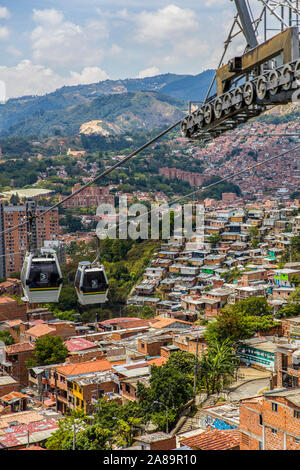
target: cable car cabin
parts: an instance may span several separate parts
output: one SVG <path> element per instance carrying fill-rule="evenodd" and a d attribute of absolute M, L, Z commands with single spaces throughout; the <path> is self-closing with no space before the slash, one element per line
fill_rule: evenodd
<path fill-rule="evenodd" d="M 33 253 L 27 253 L 25 257 L 21 273 L 21 280 L 24 296 L 23 300 L 32 303 L 45 303 L 58 302 L 62 286 L 62 275 L 56 254 L 53 249 L 48 251 L 44 251 L 41 256 L 34 255 Z"/>
<path fill-rule="evenodd" d="M 98 265 L 94 266 L 88 261 L 84 261 L 79 263 L 77 273 L 75 279 L 75 288 L 77 293 L 79 304 L 84 305 L 99 304 L 107 302 L 108 287 L 108 283 L 104 267 L 103 265 Z"/>

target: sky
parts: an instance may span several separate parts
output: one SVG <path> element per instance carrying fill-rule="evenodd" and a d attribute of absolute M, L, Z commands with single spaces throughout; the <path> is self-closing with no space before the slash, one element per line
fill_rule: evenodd
<path fill-rule="evenodd" d="M 223 44 L 228 34 L 235 12 L 234 2 L 227 0 L 133 0 L 47 0 L 0 0 L 0 89 L 4 82 L 6 89 L 6 98 L 48 93 L 62 86 L 93 83 L 107 79 L 119 79 L 152 76 L 162 73 L 197 74 L 209 68 L 216 68 L 223 50 Z M 245 45 L 241 37 L 236 47 L 238 53 Z"/>

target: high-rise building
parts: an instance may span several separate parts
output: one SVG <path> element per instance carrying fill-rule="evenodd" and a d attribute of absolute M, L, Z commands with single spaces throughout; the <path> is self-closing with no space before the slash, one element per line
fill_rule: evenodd
<path fill-rule="evenodd" d="M 24 225 L 10 232 L 0 234 L 0 277 L 7 277 L 14 272 L 20 272 L 22 267 L 23 261 L 27 248 L 27 225 Z M 58 210 L 57 208 L 50 211 L 46 214 L 34 220 L 32 228 L 32 233 L 33 247 L 39 248 L 43 246 L 45 240 L 53 240 L 58 238 Z M 11 205 L 5 206 L 0 202 L 0 232 L 4 232 L 13 227 L 19 225 L 25 221 L 26 215 L 26 205 L 20 205 L 15 206 Z M 27 204 L 37 215 L 42 213 L 47 209 L 46 207 L 36 206 L 36 202 L 28 200 Z"/>

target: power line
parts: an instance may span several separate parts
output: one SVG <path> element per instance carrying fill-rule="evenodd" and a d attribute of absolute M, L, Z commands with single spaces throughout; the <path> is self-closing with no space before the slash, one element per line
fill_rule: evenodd
<path fill-rule="evenodd" d="M 215 186 L 223 182 L 233 178 L 249 171 L 255 168 L 268 163 L 274 160 L 286 155 L 299 149 L 300 149 L 300 144 L 288 150 L 253 165 L 244 170 L 241 170 L 235 173 L 226 176 L 222 178 L 216 182 L 212 183 L 207 186 L 198 189 L 184 196 L 180 196 L 171 201 L 172 204 L 178 202 L 187 198 L 195 194 L 202 192 Z M 127 223 L 127 220 L 116 225 L 116 229 L 117 228 L 124 224 Z M 148 213 L 148 215 L 156 211 L 156 207 L 155 209 L 151 209 Z"/>
<path fill-rule="evenodd" d="M 78 194 L 91 185 L 95 183 L 109 174 L 117 168 L 121 166 L 129 160 L 141 152 L 156 141 L 168 133 L 176 127 L 181 123 L 182 119 L 181 119 L 144 144 L 133 152 L 109 168 L 99 175 L 88 182 L 73 193 L 44 211 L 34 216 L 37 219 L 47 214 Z M 12 232 L 17 229 L 22 227 L 28 223 L 28 219 L 26 221 L 22 223 L 1 232 L 0 231 L 0 235 Z"/>

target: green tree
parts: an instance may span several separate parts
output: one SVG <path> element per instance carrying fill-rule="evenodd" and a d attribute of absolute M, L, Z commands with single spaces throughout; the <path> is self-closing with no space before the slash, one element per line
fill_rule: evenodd
<path fill-rule="evenodd" d="M 265 314 L 260 316 L 252 315 L 248 312 L 252 310 L 246 311 L 236 305 L 232 306 L 227 306 L 221 310 L 221 312 L 214 322 L 210 323 L 207 327 L 205 333 L 205 337 L 209 343 L 213 343 L 216 341 L 221 344 L 228 339 L 235 344 L 239 341 L 244 339 L 251 338 L 257 331 L 267 331 L 278 324 L 271 315 L 267 315 Z"/>
<path fill-rule="evenodd" d="M 135 428 L 139 426 L 141 422 L 141 418 L 131 417 L 129 417 L 127 421 L 121 419 L 117 421 L 118 427 L 118 428 L 117 432 L 115 436 L 116 440 L 118 446 L 124 447 L 128 447 L 132 445 L 134 441 L 133 440 L 135 432 Z"/>
<path fill-rule="evenodd" d="M 268 304 L 266 298 L 261 296 L 254 296 L 247 299 L 240 301 L 233 305 L 232 309 L 237 312 L 244 313 L 242 314 L 253 316 L 257 316 L 270 315 L 272 310 Z"/>
<path fill-rule="evenodd" d="M 145 387 L 145 385 L 139 382 L 137 392 L 144 415 L 151 419 L 157 412 L 161 413 L 166 409 L 175 411 L 175 416 L 180 406 L 193 397 L 194 369 L 195 358 L 189 354 L 181 351 L 179 352 L 174 352 L 166 363 L 159 367 L 154 365 L 151 368 L 150 387 Z M 156 401 L 163 403 L 163 405 L 155 404 Z"/>
<path fill-rule="evenodd" d="M 228 384 L 230 380 L 234 377 L 234 372 L 238 364 L 238 360 L 235 354 L 231 341 L 228 339 L 221 343 L 214 341 L 211 342 L 206 352 L 202 355 L 200 363 L 201 378 L 204 382 L 206 391 L 208 395 L 217 392 L 221 391 L 224 386 Z"/>
<path fill-rule="evenodd" d="M 213 248 L 217 246 L 218 244 L 222 239 L 222 237 L 218 234 L 213 234 L 208 237 L 208 242 L 211 243 L 211 244 Z"/>
<path fill-rule="evenodd" d="M 75 427 L 75 450 L 111 450 L 114 439 L 113 433 L 108 429 L 104 429 L 96 425 L 88 425 L 86 417 L 82 411 L 73 411 L 70 417 L 60 419 L 58 423 L 58 428 L 46 442 L 46 448 L 49 450 L 73 450 L 74 440 L 74 425 Z"/>
<path fill-rule="evenodd" d="M 14 341 L 12 337 L 8 331 L 0 331 L 0 341 L 4 342 L 5 345 L 10 345 L 14 343 Z"/>
<path fill-rule="evenodd" d="M 33 352 L 37 365 L 45 365 L 61 363 L 65 362 L 65 361 L 68 356 L 68 350 L 63 341 L 62 337 L 58 336 L 57 337 L 53 337 L 49 335 L 44 336 L 36 340 L 34 352 Z"/>
<path fill-rule="evenodd" d="M 70 450 L 70 443 L 73 439 L 73 427 L 76 426 L 76 428 L 86 429 L 87 426 L 84 413 L 81 411 L 75 411 L 73 410 L 70 417 L 63 418 L 58 421 L 58 428 L 51 436 L 46 442 L 45 447 L 49 450 Z"/>

